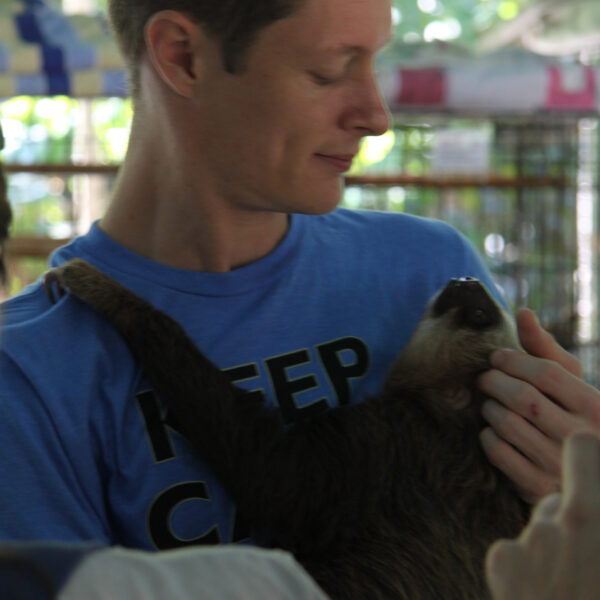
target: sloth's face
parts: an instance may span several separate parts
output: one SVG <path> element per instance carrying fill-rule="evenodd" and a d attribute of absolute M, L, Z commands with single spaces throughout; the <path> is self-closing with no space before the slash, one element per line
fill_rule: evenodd
<path fill-rule="evenodd" d="M 432 392 L 437 397 L 443 397 L 452 407 L 461 408 L 470 402 L 477 374 L 491 367 L 488 359 L 494 350 L 500 348 L 521 349 L 513 320 L 480 281 L 472 278 L 452 279 L 430 302 L 411 339 L 394 364 L 388 380 L 388 385 L 424 392 Z"/>
<path fill-rule="evenodd" d="M 489 355 L 494 349 L 502 347 L 521 348 L 518 339 L 513 319 L 495 299 L 481 282 L 473 278 L 464 278 L 451 280 L 430 302 L 426 312 L 413 337 L 417 345 L 425 343 L 425 339 L 419 340 L 421 336 L 431 338 L 435 355 L 440 359 L 440 353 L 454 355 L 453 359 L 447 355 L 445 364 L 458 366 L 462 362 L 475 368 L 480 364 L 484 367 L 488 366 Z"/>

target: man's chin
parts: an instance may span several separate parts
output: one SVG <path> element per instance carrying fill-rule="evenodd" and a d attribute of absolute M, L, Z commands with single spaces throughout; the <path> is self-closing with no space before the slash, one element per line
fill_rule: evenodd
<path fill-rule="evenodd" d="M 298 210 L 293 211 L 302 214 L 310 214 L 317 215 L 328 214 L 338 208 L 343 198 L 344 184 L 343 178 L 340 178 L 340 182 L 336 185 L 335 189 L 325 189 L 315 186 L 314 193 L 311 197 L 298 202 Z"/>

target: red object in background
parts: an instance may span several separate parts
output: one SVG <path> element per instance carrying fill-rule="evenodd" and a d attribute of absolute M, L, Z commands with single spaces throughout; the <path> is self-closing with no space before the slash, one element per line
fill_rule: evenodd
<path fill-rule="evenodd" d="M 421 106 L 443 106 L 446 98 L 446 78 L 444 70 L 439 68 L 428 68 L 424 69 L 400 69 L 400 79 L 401 83 L 399 92 L 394 100 L 394 104 L 398 105 Z"/>
<path fill-rule="evenodd" d="M 546 109 L 584 110 L 596 111 L 596 75 L 593 67 L 574 67 L 584 69 L 581 88 L 574 90 L 569 89 L 565 84 L 564 78 L 565 74 L 563 70 L 556 66 L 549 67 L 549 84 L 546 105 Z"/>

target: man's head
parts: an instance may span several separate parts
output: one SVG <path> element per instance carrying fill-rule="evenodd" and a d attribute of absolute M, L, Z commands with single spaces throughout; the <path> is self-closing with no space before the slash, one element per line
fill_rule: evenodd
<path fill-rule="evenodd" d="M 186 10 L 173 10 L 173 6 L 193 5 L 190 0 L 154 0 L 153 6 L 164 8 L 143 17 L 143 44 L 139 61 L 139 90 L 130 146 L 132 156 L 144 156 L 145 169 L 152 160 L 160 169 L 168 162 L 164 179 L 177 172 L 175 183 L 185 185 L 187 199 L 192 188 L 199 203 L 214 210 L 313 214 L 331 211 L 339 203 L 344 172 L 348 170 L 363 137 L 385 133 L 390 118 L 374 77 L 374 58 L 387 42 L 391 32 L 390 0 L 261 0 L 252 0 L 253 4 L 270 5 L 273 10 L 249 8 L 248 0 L 219 0 L 235 18 L 249 22 L 249 14 L 262 26 L 239 38 L 220 30 L 245 50 L 234 60 L 234 74 L 227 68 L 222 39 Z M 133 20 L 129 13 L 144 0 L 136 0 L 120 15 L 122 31 L 128 31 Z M 211 14 L 224 15 L 225 8 L 211 8 Z M 112 0 L 113 17 L 116 22 L 116 0 Z M 244 29 L 230 24 L 231 32 Z M 282 18 L 284 4 L 290 13 Z"/>
<path fill-rule="evenodd" d="M 109 0 L 108 6 L 110 18 L 119 46 L 128 65 L 134 96 L 137 91 L 139 82 L 139 64 L 145 48 L 144 29 L 153 14 L 165 10 L 181 11 L 204 26 L 209 34 L 215 37 L 220 43 L 224 68 L 231 74 L 242 68 L 245 52 L 263 28 L 276 21 L 291 15 L 305 0 Z"/>

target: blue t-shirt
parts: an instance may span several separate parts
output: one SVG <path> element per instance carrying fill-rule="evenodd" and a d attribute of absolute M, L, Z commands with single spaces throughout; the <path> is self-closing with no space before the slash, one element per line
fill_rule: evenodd
<path fill-rule="evenodd" d="M 52 254 L 53 267 L 76 256 L 87 260 L 178 320 L 201 350 L 240 386 L 264 395 L 269 403 L 278 403 L 287 421 L 325 407 L 359 401 L 377 393 L 393 359 L 408 340 L 430 297 L 452 277 L 475 276 L 493 289 L 491 279 L 473 248 L 457 231 L 440 222 L 405 215 L 342 210 L 323 216 L 291 215 L 288 234 L 271 253 L 259 261 L 227 273 L 192 272 L 159 264 L 133 253 L 110 239 L 98 227 Z M 225 492 L 207 468 L 199 462 L 169 420 L 122 339 L 110 325 L 75 298 L 66 296 L 53 306 L 39 282 L 4 304 L 2 340 L 0 346 L 0 482 L 0 539 L 97 540 L 107 544 L 148 549 L 164 549 L 200 543 L 223 543 L 241 541 L 248 536 Z"/>

